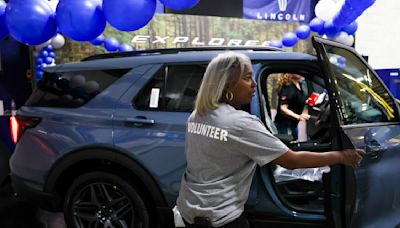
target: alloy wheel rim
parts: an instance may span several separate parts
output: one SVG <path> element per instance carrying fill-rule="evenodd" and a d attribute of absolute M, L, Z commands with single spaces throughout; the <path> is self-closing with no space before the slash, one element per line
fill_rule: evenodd
<path fill-rule="evenodd" d="M 114 228 L 142 227 L 141 225 L 135 226 L 136 215 L 133 203 L 125 192 L 117 186 L 108 183 L 98 182 L 96 183 L 92 183 L 83 187 L 81 191 L 73 198 L 72 210 L 75 226 L 76 227 L 116 227 Z"/>

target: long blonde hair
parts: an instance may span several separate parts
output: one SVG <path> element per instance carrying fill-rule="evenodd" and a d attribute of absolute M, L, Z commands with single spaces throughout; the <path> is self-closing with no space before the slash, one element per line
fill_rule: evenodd
<path fill-rule="evenodd" d="M 228 85 L 234 84 L 238 82 L 246 67 L 251 68 L 251 62 L 249 58 L 245 55 L 240 53 L 232 52 L 224 52 L 212 59 L 207 68 L 205 73 L 196 99 L 195 106 L 196 113 L 201 116 L 207 115 L 207 112 L 217 109 L 220 102 Z"/>
<path fill-rule="evenodd" d="M 288 73 L 283 73 L 278 76 L 277 87 L 277 91 L 279 92 L 283 86 L 289 86 L 292 82 L 292 74 Z"/>

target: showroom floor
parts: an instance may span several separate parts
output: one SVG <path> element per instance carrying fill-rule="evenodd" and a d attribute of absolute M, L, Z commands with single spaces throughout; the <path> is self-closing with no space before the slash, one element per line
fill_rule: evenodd
<path fill-rule="evenodd" d="M 14 193 L 10 185 L 9 184 L 0 187 L 0 227 L 5 228 L 64 228 L 66 227 L 62 213 L 53 213 L 41 210 L 23 201 L 14 195 Z"/>

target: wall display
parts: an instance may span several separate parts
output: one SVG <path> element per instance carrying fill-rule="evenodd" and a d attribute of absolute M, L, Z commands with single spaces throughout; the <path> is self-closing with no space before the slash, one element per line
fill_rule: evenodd
<path fill-rule="evenodd" d="M 56 50 L 57 56 L 57 63 L 76 61 L 88 56 L 109 51 L 116 51 L 114 43 L 117 40 L 121 44 L 129 45 L 135 50 L 169 48 L 194 47 L 207 46 L 236 46 L 240 45 L 255 46 L 274 46 L 273 44 L 282 46 L 282 42 L 277 42 L 287 30 L 295 31 L 300 23 L 291 23 L 255 20 L 248 20 L 236 18 L 230 18 L 203 16 L 164 14 L 156 14 L 150 23 L 141 29 L 133 32 L 121 32 L 108 25 L 103 34 L 90 42 L 77 42 L 70 39 L 66 39 L 64 48 Z M 305 52 L 311 52 L 311 42 L 303 41 L 298 41 L 296 46 L 289 49 L 290 50 Z M 116 40 L 106 40 L 113 36 Z"/>
<path fill-rule="evenodd" d="M 278 21 L 299 22 L 308 23 L 312 19 L 313 15 L 312 6 L 314 1 L 312 0 L 254 0 L 243 0 L 243 14 L 244 18 L 251 19 L 267 20 Z"/>

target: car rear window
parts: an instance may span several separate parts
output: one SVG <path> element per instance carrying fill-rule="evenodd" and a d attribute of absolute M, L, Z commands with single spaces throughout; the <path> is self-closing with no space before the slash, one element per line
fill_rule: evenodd
<path fill-rule="evenodd" d="M 110 70 L 102 70 L 80 71 L 59 72 L 51 73 L 47 71 L 38 83 L 37 87 L 25 104 L 27 106 L 52 107 L 75 108 L 79 107 L 85 104 L 98 94 L 104 90 L 115 81 L 132 69 L 114 69 Z"/>

